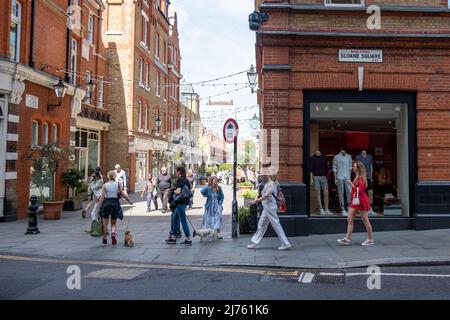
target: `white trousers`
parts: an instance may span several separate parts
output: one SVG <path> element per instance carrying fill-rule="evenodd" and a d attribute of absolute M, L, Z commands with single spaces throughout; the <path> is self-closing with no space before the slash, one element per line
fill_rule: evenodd
<path fill-rule="evenodd" d="M 91 217 L 92 221 L 97 220 L 97 214 L 99 210 L 99 202 L 97 201 L 94 202 L 94 207 L 91 212 Z"/>
<path fill-rule="evenodd" d="M 256 233 L 252 237 L 251 241 L 256 244 L 259 244 L 263 238 L 269 224 L 270 223 L 277 234 L 283 246 L 284 245 L 289 245 L 289 242 L 281 225 L 279 219 L 277 215 L 277 205 L 267 206 L 263 205 L 263 211 L 261 215 Z"/>

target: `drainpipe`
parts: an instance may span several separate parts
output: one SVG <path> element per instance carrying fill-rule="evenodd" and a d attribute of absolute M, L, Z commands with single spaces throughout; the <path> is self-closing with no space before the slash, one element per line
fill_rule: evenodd
<path fill-rule="evenodd" d="M 68 71 L 70 67 L 70 43 L 71 31 L 69 27 L 70 26 L 67 26 L 66 41 L 66 67 L 65 80 L 68 84 L 70 81 L 70 76 Z M 72 4 L 72 0 L 68 0 L 68 9 Z M 72 10 L 71 13 L 73 14 Z"/>
<path fill-rule="evenodd" d="M 35 63 L 34 60 L 34 38 L 35 20 L 36 4 L 36 0 L 32 0 L 31 11 L 31 18 L 30 37 L 30 45 L 29 62 L 29 66 L 33 68 L 34 68 Z"/>

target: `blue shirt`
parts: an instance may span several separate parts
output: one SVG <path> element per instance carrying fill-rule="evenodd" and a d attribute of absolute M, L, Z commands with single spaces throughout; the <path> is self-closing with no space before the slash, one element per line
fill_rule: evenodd
<path fill-rule="evenodd" d="M 339 180 L 349 180 L 350 178 L 351 171 L 352 165 L 352 160 L 351 156 L 347 154 L 343 155 L 341 152 L 334 157 L 333 162 L 333 171 L 335 174 L 335 178 Z"/>
<path fill-rule="evenodd" d="M 373 159 L 371 155 L 369 154 L 365 155 L 367 156 L 365 157 L 361 154 L 357 156 L 355 160 L 363 163 L 366 169 L 366 174 L 368 179 L 371 179 L 372 177 L 372 165 Z"/>

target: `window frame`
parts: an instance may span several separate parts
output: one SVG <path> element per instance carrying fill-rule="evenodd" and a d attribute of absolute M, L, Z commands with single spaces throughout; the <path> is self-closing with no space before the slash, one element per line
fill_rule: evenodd
<path fill-rule="evenodd" d="M 149 112 L 149 108 L 148 104 L 145 104 L 144 107 L 144 125 L 143 127 L 146 133 L 147 132 L 148 134 L 149 126 L 148 116 Z"/>
<path fill-rule="evenodd" d="M 47 145 L 49 141 L 49 124 L 47 122 L 43 122 L 42 125 L 42 143 L 43 145 Z"/>
<path fill-rule="evenodd" d="M 97 85 L 98 90 L 97 92 L 97 96 L 98 102 L 97 100 L 97 105 L 99 108 L 103 108 L 104 89 L 104 78 L 103 76 L 99 76 L 98 82 Z"/>
<path fill-rule="evenodd" d="M 155 58 L 159 60 L 160 58 L 159 54 L 160 48 L 160 43 L 159 45 L 160 39 L 160 37 L 158 32 L 156 32 L 155 41 Z"/>
<path fill-rule="evenodd" d="M 139 101 L 138 104 L 138 131 L 142 131 L 143 130 L 142 125 L 143 108 L 143 105 L 141 101 Z"/>
<path fill-rule="evenodd" d="M 93 44 L 94 42 L 94 16 L 93 14 L 89 14 L 88 23 L 88 40 L 90 44 Z"/>
<path fill-rule="evenodd" d="M 150 23 L 149 18 L 145 12 L 141 10 L 141 38 L 140 42 L 141 46 L 148 50 L 149 48 L 149 37 Z"/>
<path fill-rule="evenodd" d="M 77 77 L 78 57 L 78 42 L 75 38 L 71 38 L 71 58 L 70 62 L 71 66 L 70 74 L 71 76 L 70 83 L 74 85 L 78 84 L 77 83 Z"/>
<path fill-rule="evenodd" d="M 11 11 L 11 23 L 15 23 L 17 28 L 15 41 L 16 41 L 15 46 L 15 56 L 9 58 L 11 59 L 15 62 L 19 62 L 20 60 L 20 53 L 21 31 L 21 14 L 22 8 L 21 3 L 16 0 L 12 0 Z M 14 6 L 15 6 L 18 12 L 18 15 L 15 15 L 13 10 Z M 9 47 L 11 44 L 11 37 L 9 41 Z M 11 36 L 11 26 L 9 31 Z M 9 50 L 10 52 L 11 48 L 10 46 Z"/>
<path fill-rule="evenodd" d="M 39 123 L 37 120 L 33 120 L 32 123 L 32 128 L 31 132 L 32 136 L 31 139 L 31 143 L 32 147 L 35 147 L 39 145 Z"/>
<path fill-rule="evenodd" d="M 150 67 L 148 62 L 146 62 L 145 65 L 145 89 L 148 91 L 150 91 L 149 82 L 150 71 Z"/>
<path fill-rule="evenodd" d="M 144 65 L 144 61 L 142 57 L 139 57 L 139 85 L 140 87 L 144 87 L 143 79 L 144 73 L 143 75 L 144 69 L 143 71 Z"/>
<path fill-rule="evenodd" d="M 161 72 L 157 71 L 156 76 L 156 96 L 159 97 L 160 97 L 160 92 L 161 94 L 160 87 L 160 73 Z"/>
<path fill-rule="evenodd" d="M 52 142 L 53 144 L 57 144 L 58 140 L 58 125 L 56 124 L 52 124 Z"/>

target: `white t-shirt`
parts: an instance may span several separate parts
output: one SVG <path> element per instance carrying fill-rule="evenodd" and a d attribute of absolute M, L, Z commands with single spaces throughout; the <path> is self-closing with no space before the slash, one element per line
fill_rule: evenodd
<path fill-rule="evenodd" d="M 126 174 L 124 170 L 121 170 L 121 171 L 117 173 L 116 180 L 118 182 L 122 183 L 125 190 L 127 185 L 126 182 Z"/>
<path fill-rule="evenodd" d="M 269 196 L 265 199 L 262 202 L 263 205 L 268 206 L 277 206 L 276 198 L 275 198 L 277 194 L 277 186 L 275 182 L 271 180 L 267 183 L 265 185 L 262 192 L 262 196 L 269 194 Z"/>

